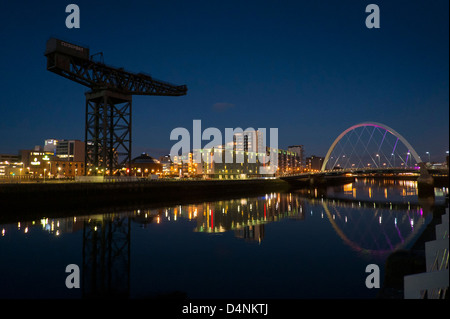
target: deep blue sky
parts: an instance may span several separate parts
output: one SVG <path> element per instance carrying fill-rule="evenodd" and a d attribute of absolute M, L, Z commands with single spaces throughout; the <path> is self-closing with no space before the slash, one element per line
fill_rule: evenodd
<path fill-rule="evenodd" d="M 88 46 L 92 53 L 103 51 L 105 63 L 132 71 L 148 73 L 158 79 L 188 86 L 188 95 L 181 97 L 160 97 L 146 96 L 133 98 L 133 155 L 146 151 L 155 157 L 167 151 L 175 142 L 169 139 L 171 129 L 185 127 L 192 131 L 192 119 L 201 119 L 203 128 L 217 127 L 224 132 L 224 127 L 277 127 L 279 131 L 279 145 L 283 148 L 293 144 L 305 144 L 306 155 L 324 155 L 335 138 L 349 126 L 365 121 L 381 122 L 395 129 L 407 139 L 421 156 L 430 151 L 434 160 L 442 160 L 449 147 L 449 4 L 448 0 L 418 1 L 377 0 L 278 1 L 57 1 L 1 1 L 0 6 L 0 93 L 0 153 L 13 153 L 42 144 L 46 138 L 84 139 L 85 87 L 46 71 L 45 44 L 50 36 Z M 81 12 L 81 29 L 67 29 L 65 7 L 71 3 L 79 4 Z M 381 29 L 367 29 L 365 7 L 371 3 L 379 4 L 381 12 Z"/>

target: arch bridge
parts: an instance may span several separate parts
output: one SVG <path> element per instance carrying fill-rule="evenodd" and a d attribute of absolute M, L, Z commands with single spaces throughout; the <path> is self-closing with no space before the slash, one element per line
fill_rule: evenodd
<path fill-rule="evenodd" d="M 422 161 L 419 155 L 408 141 L 399 133 L 387 125 L 375 122 L 364 122 L 350 127 L 341 133 L 334 141 L 330 147 L 326 155 L 321 168 L 321 172 L 332 170 L 347 170 L 364 169 L 369 170 L 373 169 L 378 170 L 394 169 L 398 168 L 405 169 L 413 169 L 418 168 Z"/>
<path fill-rule="evenodd" d="M 376 122 L 364 122 L 352 126 L 343 131 L 334 141 L 331 145 L 323 161 L 320 172 L 319 171 L 279 177 L 284 180 L 295 182 L 307 182 L 315 184 L 317 180 L 325 178 L 333 179 L 337 182 L 341 182 L 346 175 L 350 176 L 370 174 L 379 175 L 396 175 L 411 174 L 417 177 L 426 171 L 425 164 L 412 146 L 402 135 L 392 128 L 384 124 Z"/>

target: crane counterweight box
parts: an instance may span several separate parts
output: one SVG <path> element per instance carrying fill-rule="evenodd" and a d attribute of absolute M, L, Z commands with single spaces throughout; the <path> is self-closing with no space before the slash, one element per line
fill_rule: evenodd
<path fill-rule="evenodd" d="M 89 48 L 82 47 L 78 45 L 54 38 L 50 38 L 47 42 L 46 48 L 45 55 L 46 56 L 53 53 L 59 53 L 79 58 L 89 60 L 90 57 L 89 52 Z"/>

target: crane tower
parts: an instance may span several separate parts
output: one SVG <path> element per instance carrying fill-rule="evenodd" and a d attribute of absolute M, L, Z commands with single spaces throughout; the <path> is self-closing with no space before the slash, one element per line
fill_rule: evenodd
<path fill-rule="evenodd" d="M 87 87 L 91 90 L 86 92 L 85 135 L 85 174 L 112 175 L 117 174 L 121 168 L 127 167 L 131 173 L 132 127 L 132 95 L 181 96 L 187 93 L 187 85 L 175 85 L 155 79 L 149 75 L 142 73 L 133 73 L 126 71 L 122 68 L 117 68 L 106 65 L 102 62 L 94 61 L 89 53 L 89 48 L 84 47 L 54 38 L 50 38 L 47 42 L 45 54 L 47 58 L 47 70 Z"/>

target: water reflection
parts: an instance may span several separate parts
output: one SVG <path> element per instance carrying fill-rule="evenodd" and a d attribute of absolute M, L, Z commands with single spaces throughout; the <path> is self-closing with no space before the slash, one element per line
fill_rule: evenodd
<path fill-rule="evenodd" d="M 372 249 L 372 245 L 377 245 L 380 250 L 391 251 L 407 243 L 406 239 L 414 235 L 414 231 L 421 227 L 425 221 L 426 214 L 421 206 L 412 204 L 402 205 L 390 203 L 385 205 L 365 202 L 352 202 L 321 198 L 307 198 L 295 193 L 272 193 L 262 197 L 200 203 L 202 204 L 179 205 L 156 209 L 145 209 L 107 215 L 92 215 L 64 218 L 50 219 L 44 216 L 40 221 L 18 222 L 16 226 L 11 224 L 2 226 L 2 237 L 15 229 L 26 234 L 32 229 L 37 228 L 56 236 L 66 233 L 76 232 L 82 230 L 84 243 L 89 243 L 94 247 L 89 250 L 101 251 L 103 255 L 110 248 L 112 239 L 119 235 L 128 240 L 130 236 L 130 220 L 144 228 L 150 224 L 175 223 L 180 219 L 184 219 L 196 221 L 196 226 L 192 231 L 207 233 L 220 233 L 232 230 L 237 237 L 261 242 L 264 237 L 264 224 L 288 219 L 303 220 L 313 217 L 313 212 L 319 213 L 322 219 L 326 218 L 344 242 L 348 243 L 352 247 L 367 247 L 356 250 Z"/>
<path fill-rule="evenodd" d="M 338 198 L 362 201 L 391 202 L 419 204 L 417 181 L 407 180 L 372 179 L 368 178 L 364 178 L 362 179 L 356 179 L 354 183 L 350 183 L 342 186 L 329 187 L 326 191 L 326 197 L 331 198 Z M 446 194 L 448 197 L 448 190 L 447 186 L 442 188 L 435 188 L 435 193 L 439 204 L 444 204 Z"/>
<path fill-rule="evenodd" d="M 325 213 L 333 228 L 345 244 L 360 253 L 365 254 L 386 256 L 397 249 L 407 248 L 423 229 L 425 224 L 430 221 L 431 215 L 429 214 L 424 215 L 423 209 L 418 206 L 405 209 L 396 209 L 379 207 L 375 206 L 363 207 L 359 204 L 356 210 L 352 204 L 341 205 L 328 201 L 322 201 L 322 205 Z"/>
<path fill-rule="evenodd" d="M 83 251 L 82 256 L 83 260 L 82 271 L 82 290 L 84 298 L 101 297 L 128 297 L 130 292 L 130 247 L 131 243 L 130 239 L 131 227 L 130 218 L 123 216 L 113 216 L 104 215 L 100 218 L 90 218 L 83 221 Z"/>
<path fill-rule="evenodd" d="M 37 231 L 46 232 L 55 237 L 62 238 L 77 233 L 82 233 L 82 242 L 78 242 L 82 255 L 82 298 L 105 297 L 128 297 L 132 294 L 130 290 L 130 277 L 143 275 L 131 273 L 132 263 L 139 263 L 139 260 L 132 260 L 130 251 L 137 251 L 152 255 L 155 247 L 142 240 L 132 242 L 132 233 L 140 229 L 145 232 L 153 232 L 160 228 L 175 235 L 178 230 L 170 225 L 181 222 L 189 228 L 191 233 L 201 235 L 206 246 L 209 237 L 226 233 L 232 234 L 235 239 L 248 241 L 260 247 L 266 241 L 278 243 L 273 232 L 267 232 L 270 223 L 298 221 L 297 230 L 300 240 L 295 244 L 306 249 L 302 253 L 314 255 L 315 251 L 321 251 L 328 242 L 308 242 L 308 231 L 315 231 L 335 242 L 340 240 L 342 248 L 336 252 L 335 263 L 348 250 L 354 252 L 354 258 L 376 259 L 382 264 L 387 255 L 398 249 L 409 247 L 420 234 L 431 218 L 431 210 L 419 205 L 416 194 L 417 186 L 414 182 L 384 183 L 364 180 L 338 188 L 332 188 L 325 191 L 317 190 L 300 191 L 289 193 L 271 193 L 258 197 L 235 199 L 184 205 L 175 205 L 154 209 L 138 209 L 121 213 L 53 218 L 43 217 L 39 220 L 31 221 L 22 221 L 15 224 L 0 225 L 1 232 L 0 245 L 9 245 L 8 235 L 19 233 L 30 238 Z M 199 247 L 186 247 L 194 256 L 198 254 Z M 309 255 L 303 255 L 304 260 L 313 260 Z M 442 189 L 442 196 L 448 194 L 448 189 Z M 223 241 L 229 243 L 229 237 L 224 237 Z M 269 252 L 267 256 L 269 264 L 271 256 Z M 352 263 L 352 260 L 345 260 L 346 263 Z M 193 263 L 193 272 L 197 265 Z"/>

